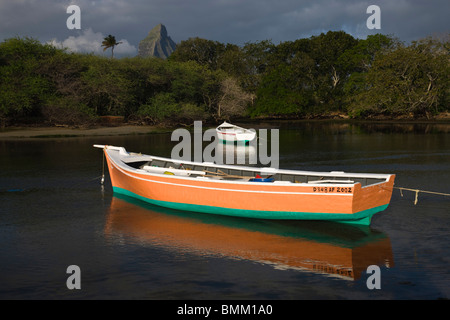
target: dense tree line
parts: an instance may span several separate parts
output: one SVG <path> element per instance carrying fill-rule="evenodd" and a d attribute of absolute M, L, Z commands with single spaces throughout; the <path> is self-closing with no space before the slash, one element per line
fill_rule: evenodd
<path fill-rule="evenodd" d="M 212 70 L 205 66 L 193 61 L 181 62 L 164 60 L 157 58 L 132 58 L 112 59 L 89 54 L 75 54 L 29 38 L 13 38 L 0 43 L 0 122 L 2 126 L 21 123 L 70 124 L 92 124 L 101 116 L 111 115 L 122 116 L 127 120 L 142 123 L 191 123 L 196 119 L 206 120 L 243 114 L 251 96 L 242 89 L 233 78 L 221 70 Z"/>
<path fill-rule="evenodd" d="M 245 44 L 241 47 L 198 38 L 192 38 L 181 42 L 174 53 L 166 60 L 155 58 L 109 58 L 88 54 L 77 54 L 28 38 L 12 38 L 0 43 L 0 126 L 23 123 L 68 124 L 93 124 L 100 116 L 113 115 L 122 116 L 129 121 L 154 124 L 190 123 L 194 120 L 219 120 L 237 117 L 279 117 L 294 118 L 326 116 L 336 111 L 357 119 L 380 115 L 392 117 L 404 115 L 413 117 L 430 116 L 449 109 L 449 40 L 424 39 L 405 46 L 394 38 L 377 34 L 361 41 L 344 32 L 330 32 L 321 35 L 275 45 L 269 40 Z"/>
<path fill-rule="evenodd" d="M 440 112 L 449 111 L 449 80 L 450 68 L 449 59 L 450 49 L 448 38 L 441 40 L 428 38 L 405 45 L 395 38 L 379 34 L 368 36 L 366 40 L 356 39 L 342 31 L 330 32 L 305 39 L 285 42 L 275 45 L 270 41 L 249 43 L 242 47 L 195 38 L 182 42 L 170 58 L 176 61 L 195 61 L 213 70 L 223 70 L 239 81 L 240 86 L 255 97 L 248 109 L 249 115 L 256 117 L 325 117 L 337 112 L 355 118 L 365 118 L 379 116 L 394 118 L 404 116 L 412 118 L 419 117 L 430 117 Z"/>

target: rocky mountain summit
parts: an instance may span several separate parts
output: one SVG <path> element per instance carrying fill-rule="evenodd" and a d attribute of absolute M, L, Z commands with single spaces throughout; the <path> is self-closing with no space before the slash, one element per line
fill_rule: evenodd
<path fill-rule="evenodd" d="M 145 57 L 149 56 L 153 56 L 165 59 L 175 50 L 176 46 L 175 42 L 168 36 L 166 28 L 163 24 L 157 24 L 149 33 L 146 38 L 140 41 L 138 49 L 138 56 Z"/>

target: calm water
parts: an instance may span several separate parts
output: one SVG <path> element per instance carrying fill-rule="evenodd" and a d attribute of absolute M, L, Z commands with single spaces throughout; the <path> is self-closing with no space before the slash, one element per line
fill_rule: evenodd
<path fill-rule="evenodd" d="M 395 190 L 388 210 L 374 216 L 371 227 L 355 227 L 323 222 L 282 222 L 240 219 L 182 212 L 154 207 L 126 198 L 113 196 L 108 175 L 104 187 L 100 185 L 102 166 L 101 150 L 92 148 L 93 143 L 124 146 L 130 151 L 169 156 L 175 143 L 170 141 L 170 134 L 92 138 L 33 139 L 0 142 L 0 299 L 288 299 L 450 299 L 450 197 L 420 193 L 416 206 L 413 192 Z M 254 128 L 280 128 L 280 167 L 307 170 L 389 173 L 397 173 L 396 186 L 450 193 L 450 125 L 380 125 L 316 123 L 249 124 Z M 68 290 L 66 268 L 77 264 L 81 270 L 81 290 Z M 366 271 L 369 265 L 380 266 L 381 289 L 368 290 L 366 282 L 370 275 Z"/>

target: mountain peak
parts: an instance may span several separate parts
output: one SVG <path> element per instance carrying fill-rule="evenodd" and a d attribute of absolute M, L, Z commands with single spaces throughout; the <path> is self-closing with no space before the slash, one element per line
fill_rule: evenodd
<path fill-rule="evenodd" d="M 142 57 L 151 56 L 159 57 L 165 59 L 175 50 L 176 46 L 175 42 L 168 36 L 167 30 L 165 26 L 161 23 L 153 28 L 148 34 L 147 37 L 140 41 L 138 51 L 138 55 Z"/>
<path fill-rule="evenodd" d="M 153 28 L 150 32 L 154 31 L 158 31 L 161 35 L 167 36 L 167 30 L 165 26 L 161 23 L 159 24 Z"/>

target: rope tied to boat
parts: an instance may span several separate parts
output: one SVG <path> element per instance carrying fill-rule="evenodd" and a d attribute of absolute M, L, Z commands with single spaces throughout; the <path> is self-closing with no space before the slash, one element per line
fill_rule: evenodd
<path fill-rule="evenodd" d="M 104 183 L 105 177 L 105 155 L 106 147 L 105 145 L 103 152 L 102 170 L 101 185 L 105 184 Z"/>
<path fill-rule="evenodd" d="M 402 187 L 394 187 L 394 189 L 399 189 L 400 191 L 401 196 L 403 197 L 403 190 L 415 192 L 415 197 L 414 204 L 415 206 L 418 202 L 418 198 L 419 192 L 431 194 L 446 196 L 450 196 L 450 194 L 438 192 L 421 190 L 419 189 L 414 189 Z"/>

